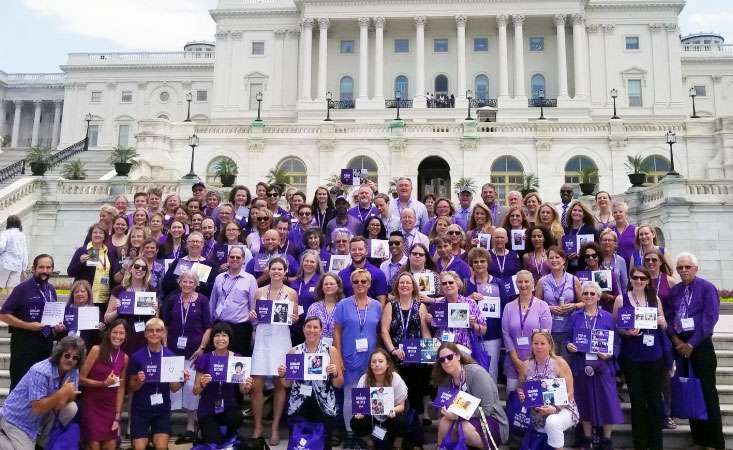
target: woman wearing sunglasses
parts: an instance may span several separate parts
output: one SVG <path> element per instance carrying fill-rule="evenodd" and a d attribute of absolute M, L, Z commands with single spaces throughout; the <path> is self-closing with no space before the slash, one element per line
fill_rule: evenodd
<path fill-rule="evenodd" d="M 251 213 L 252 232 L 247 235 L 246 239 L 246 243 L 251 252 L 255 254 L 259 252 L 262 246 L 262 239 L 266 231 L 267 231 L 273 227 L 273 213 L 266 208 L 252 208 Z"/>
<path fill-rule="evenodd" d="M 447 271 L 441 273 L 439 278 L 442 292 L 444 297 L 433 304 L 433 308 L 437 308 L 446 303 L 451 304 L 462 303 L 468 306 L 468 328 L 461 328 L 445 326 L 434 326 L 436 339 L 437 338 L 443 342 L 450 342 L 464 346 L 470 353 L 472 346 L 472 341 L 471 332 L 478 336 L 483 336 L 486 331 L 486 320 L 482 315 L 475 301 L 471 298 L 462 296 L 459 292 L 463 290 L 463 282 L 458 274 L 453 271 Z"/>
<path fill-rule="evenodd" d="M 593 242 L 582 245 L 580 252 L 580 262 L 583 270 L 576 272 L 576 275 L 581 282 L 592 281 L 592 272 L 602 270 L 601 261 L 603 253 L 600 244 Z M 619 291 L 617 289 L 616 294 L 609 291 L 602 291 L 599 301 L 599 305 L 607 311 L 611 312 L 617 295 Z"/>
<path fill-rule="evenodd" d="M 615 323 L 611 314 L 598 306 L 601 293 L 599 285 L 592 281 L 587 281 L 582 284 L 581 297 L 584 306 L 582 310 L 574 312 L 568 319 L 568 333 L 563 344 L 570 353 L 569 363 L 574 377 L 574 391 L 584 435 L 583 442 L 576 444 L 581 450 L 591 450 L 592 427 L 603 427 L 603 438 L 600 449 L 612 450 L 611 434 L 614 424 L 623 423 L 623 415 L 620 407 L 615 379 L 616 367 L 615 359 L 620 350 L 620 340 L 617 336 L 610 342 L 606 341 L 609 351 L 595 352 L 581 350 L 576 345 L 573 338 L 578 332 L 591 333 L 586 335 L 591 337 L 594 330 L 615 330 Z"/>
<path fill-rule="evenodd" d="M 432 303 L 434 299 L 429 296 L 435 297 L 440 295 L 439 282 L 436 265 L 434 261 L 430 256 L 428 249 L 423 243 L 414 243 L 408 251 L 407 256 L 407 261 L 403 266 L 401 272 L 406 272 L 412 274 L 424 273 L 428 274 L 432 273 L 433 286 L 421 286 L 421 292 L 419 296 L 420 301 L 424 303 Z M 428 294 L 429 290 L 432 293 Z"/>
<path fill-rule="evenodd" d="M 445 408 L 440 409 L 441 417 L 438 426 L 438 437 L 437 442 L 442 442 L 454 422 L 458 421 L 463 430 L 467 445 L 472 447 L 495 450 L 495 446 L 507 441 L 509 437 L 508 419 L 501 405 L 497 386 L 493 378 L 478 364 L 468 355 L 460 351 L 458 346 L 453 343 L 445 342 L 438 349 L 438 361 L 433 367 L 432 379 L 438 387 L 451 390 L 462 391 L 480 399 L 480 403 L 473 416 L 469 421 L 462 420 Z M 482 420 L 486 421 L 491 437 L 486 435 L 481 424 Z"/>

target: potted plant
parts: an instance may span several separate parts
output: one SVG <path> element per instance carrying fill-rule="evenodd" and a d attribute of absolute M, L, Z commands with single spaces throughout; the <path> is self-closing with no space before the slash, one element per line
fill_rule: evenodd
<path fill-rule="evenodd" d="M 595 189 L 598 178 L 598 169 L 594 167 L 585 167 L 579 170 L 580 180 L 579 187 L 583 195 L 592 195 Z"/>
<path fill-rule="evenodd" d="M 69 161 L 64 165 L 62 173 L 63 177 L 69 180 L 84 180 L 87 175 L 85 169 L 85 163 L 79 159 L 75 159 Z"/>
<path fill-rule="evenodd" d="M 114 165 L 117 176 L 128 176 L 130 171 L 137 163 L 136 158 L 139 156 L 134 147 L 129 147 L 118 146 L 114 147 L 109 159 L 112 164 Z"/>
<path fill-rule="evenodd" d="M 238 174 L 238 166 L 231 158 L 223 157 L 216 161 L 213 169 L 215 173 L 221 180 L 223 187 L 232 187 L 235 181 Z"/>
<path fill-rule="evenodd" d="M 638 155 L 628 155 L 625 166 L 629 172 L 628 177 L 633 187 L 641 187 L 645 182 L 648 169 L 641 155 L 637 154 Z"/>
<path fill-rule="evenodd" d="M 49 167 L 48 161 L 50 150 L 46 148 L 36 147 L 32 147 L 26 155 L 25 159 L 27 163 L 29 163 L 31 170 L 33 176 L 42 176 L 45 174 Z"/>
<path fill-rule="evenodd" d="M 534 173 L 525 173 L 522 177 L 520 188 L 520 193 L 524 196 L 531 192 L 537 192 L 539 188 L 539 184 L 540 180 Z"/>
<path fill-rule="evenodd" d="M 268 183 L 272 186 L 276 186 L 278 190 L 281 194 L 284 193 L 285 189 L 288 184 L 289 179 L 284 169 L 280 168 L 272 168 L 268 173 L 266 177 Z"/>

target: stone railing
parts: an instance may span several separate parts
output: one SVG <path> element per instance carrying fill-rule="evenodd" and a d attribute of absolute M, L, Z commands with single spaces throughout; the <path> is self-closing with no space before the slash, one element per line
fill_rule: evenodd
<path fill-rule="evenodd" d="M 117 180 L 102 181 L 96 180 L 71 180 L 59 179 L 57 183 L 57 194 L 62 195 L 66 198 L 74 197 L 78 200 L 81 197 L 86 197 L 85 200 L 90 201 L 109 201 L 115 195 L 124 194 L 130 198 L 137 192 L 145 192 L 149 189 L 155 187 L 159 188 L 163 191 L 163 196 L 180 192 L 180 183 L 176 181 L 168 182 Z"/>
<path fill-rule="evenodd" d="M 190 63 L 213 64 L 215 59 L 215 52 L 131 52 L 129 53 L 70 53 L 67 65 L 104 65 L 127 64 L 159 64 L 182 63 Z"/>
<path fill-rule="evenodd" d="M 65 73 L 12 73 L 10 74 L 0 74 L 0 80 L 7 82 L 9 84 L 36 84 L 40 85 L 49 84 L 62 84 L 65 79 Z"/>
<path fill-rule="evenodd" d="M 682 46 L 682 56 L 685 57 L 729 57 L 733 57 L 733 44 L 687 44 Z"/>
<path fill-rule="evenodd" d="M 685 202 L 699 204 L 714 204 L 718 205 L 726 203 L 733 204 L 733 181 L 727 180 L 689 180 L 682 178 L 668 180 L 664 179 L 659 183 L 626 194 L 639 209 L 648 210 L 658 207 L 671 200 L 676 203 Z"/>

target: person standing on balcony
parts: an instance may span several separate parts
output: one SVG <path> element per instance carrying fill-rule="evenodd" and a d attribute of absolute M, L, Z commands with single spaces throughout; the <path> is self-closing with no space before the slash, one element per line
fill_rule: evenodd
<path fill-rule="evenodd" d="M 6 221 L 6 229 L 0 233 L 0 293 L 5 289 L 13 288 L 19 284 L 21 273 L 27 268 L 28 256 L 26 238 L 22 230 L 22 226 L 20 218 L 15 215 L 9 215 Z"/>
<path fill-rule="evenodd" d="M 427 210 L 424 204 L 418 200 L 412 198 L 413 185 L 411 179 L 407 177 L 400 177 L 397 182 L 397 191 L 398 197 L 392 202 L 390 202 L 390 210 L 394 216 L 402 217 L 402 211 L 408 208 L 413 210 L 417 221 L 416 227 L 421 230 L 423 226 L 428 220 L 428 215 Z"/>

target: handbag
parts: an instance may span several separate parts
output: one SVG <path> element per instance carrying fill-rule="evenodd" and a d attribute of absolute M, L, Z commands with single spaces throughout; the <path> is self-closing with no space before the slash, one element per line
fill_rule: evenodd
<path fill-rule="evenodd" d="M 460 424 L 461 420 L 453 421 L 447 433 L 440 444 L 439 450 L 468 450 L 464 435 L 463 426 Z M 452 440 L 453 432 L 457 427 L 457 439 L 454 441 Z"/>
<path fill-rule="evenodd" d="M 471 357 L 482 367 L 488 372 L 490 368 L 490 357 L 483 347 L 482 340 L 476 333 L 472 332 L 470 333 L 471 345 Z"/>
<path fill-rule="evenodd" d="M 46 450 L 78 450 L 80 447 L 80 428 L 77 422 L 72 421 L 65 426 L 60 422 L 58 414 L 54 413 L 55 415 L 54 423 L 52 427 L 46 447 Z"/>
<path fill-rule="evenodd" d="M 703 393 L 700 379 L 694 376 L 692 366 L 688 358 L 687 365 L 688 377 L 680 376 L 681 363 L 677 368 L 675 374 L 671 380 L 671 416 L 679 418 L 697 420 L 708 420 L 708 415 Z"/>
<path fill-rule="evenodd" d="M 547 444 L 547 435 L 538 431 L 531 427 L 530 431 L 525 434 L 520 444 L 519 450 L 553 450 L 555 449 Z"/>
<path fill-rule="evenodd" d="M 326 436 L 324 423 L 319 423 L 300 420 L 292 424 L 292 430 L 288 442 L 287 450 L 325 450 L 325 440 Z"/>
<path fill-rule="evenodd" d="M 522 405 L 517 392 L 513 391 L 508 394 L 506 405 L 506 411 L 510 428 L 510 431 L 513 435 L 520 436 L 524 435 L 531 427 L 532 420 L 530 411 Z"/>

